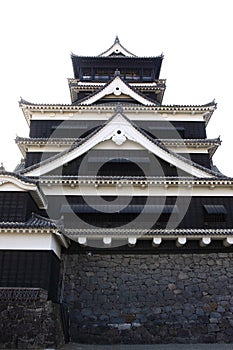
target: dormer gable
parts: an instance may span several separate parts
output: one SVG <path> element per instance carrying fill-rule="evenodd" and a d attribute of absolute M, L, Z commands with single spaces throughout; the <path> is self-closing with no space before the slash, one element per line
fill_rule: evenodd
<path fill-rule="evenodd" d="M 108 49 L 99 55 L 100 57 L 115 56 L 121 56 L 132 57 L 136 57 L 136 55 L 135 55 L 130 52 L 125 48 L 121 44 L 119 39 L 117 35 L 115 39 L 115 40 L 112 46 Z"/>
<path fill-rule="evenodd" d="M 147 97 L 142 95 L 141 93 L 137 91 L 120 77 L 120 72 L 116 70 L 115 76 L 110 82 L 102 87 L 91 95 L 76 103 L 82 105 L 90 105 L 105 99 L 105 100 L 109 99 L 112 101 L 116 100 L 116 102 L 119 102 L 119 99 L 126 100 L 130 100 L 130 102 L 135 102 L 143 105 L 152 106 L 158 105 L 152 100 Z"/>

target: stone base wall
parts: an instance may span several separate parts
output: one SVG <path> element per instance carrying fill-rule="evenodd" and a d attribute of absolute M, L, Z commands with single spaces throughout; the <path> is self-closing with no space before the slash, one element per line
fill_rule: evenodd
<path fill-rule="evenodd" d="M 52 303 L 51 301 L 22 301 L 17 300 L 13 301 L 0 301 L 0 349 L 34 349 L 57 348 L 64 344 L 64 339 L 61 318 L 60 305 Z"/>
<path fill-rule="evenodd" d="M 212 253 L 208 254 L 116 255 L 80 255 L 76 254 L 64 256 L 65 264 L 64 298 L 69 308 L 71 341 L 77 341 L 87 343 L 160 343 L 178 342 L 187 343 L 233 342 L 233 253 Z"/>

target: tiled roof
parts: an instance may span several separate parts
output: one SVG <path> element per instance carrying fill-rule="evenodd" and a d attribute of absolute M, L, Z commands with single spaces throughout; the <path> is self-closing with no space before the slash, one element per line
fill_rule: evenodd
<path fill-rule="evenodd" d="M 64 150 L 64 151 L 57 154 L 44 160 L 29 167 L 24 169 L 22 172 L 23 173 L 27 173 L 27 172 L 40 167 L 42 165 L 47 164 L 56 159 L 58 159 L 64 155 L 68 154 L 70 152 L 74 149 L 88 141 L 91 137 L 97 133 L 105 124 L 98 127 L 91 133 L 86 137 L 82 139 L 78 142 L 70 147 L 68 150 Z"/>
<path fill-rule="evenodd" d="M 0 229 L 9 228 L 30 229 L 28 228 L 41 229 L 60 229 L 64 226 L 63 225 L 61 220 L 53 220 L 39 215 L 32 212 L 32 216 L 25 222 L 0 222 Z"/>
<path fill-rule="evenodd" d="M 214 171 L 211 170 L 186 158 L 168 149 L 168 148 L 161 144 L 161 142 L 153 138 L 149 135 L 142 129 L 136 125 L 131 122 L 133 121 L 130 120 L 125 116 L 132 125 L 146 137 L 153 143 L 161 148 L 165 151 L 170 154 L 176 158 L 181 160 L 190 165 L 206 172 L 210 174 L 210 175 L 217 176 L 217 178 L 220 174 L 218 172 Z"/>
<path fill-rule="evenodd" d="M 118 58 L 121 59 L 125 59 L 142 60 L 153 60 L 158 59 L 163 60 L 164 56 L 163 54 L 162 54 L 158 56 L 122 56 L 118 55 L 108 56 L 85 56 L 79 55 L 72 53 L 71 54 L 71 58 L 79 58 L 87 60 L 100 59 L 98 60 L 105 59 L 114 59 Z"/>
<path fill-rule="evenodd" d="M 183 104 L 177 105 L 162 105 L 146 106 L 134 105 L 138 107 L 136 108 L 143 109 L 145 108 L 149 110 L 164 111 L 162 110 L 174 111 L 182 109 L 183 110 L 191 110 L 189 111 L 198 110 L 209 110 L 209 106 L 210 107 L 216 108 L 218 104 L 213 101 L 211 102 L 206 104 L 198 105 L 181 105 Z M 86 106 L 75 104 L 53 104 L 37 103 L 33 103 L 22 99 L 18 102 L 21 107 L 26 106 L 38 109 L 50 108 L 51 109 L 59 109 L 64 107 L 64 108 L 68 110 L 70 109 L 74 110 L 85 109 L 97 109 L 101 106 L 99 104 L 94 106 L 84 105 Z M 114 110 L 116 105 L 116 103 L 111 103 L 113 104 L 110 104 L 112 110 Z M 107 105 L 105 104 L 102 106 L 104 107 Z"/>
<path fill-rule="evenodd" d="M 148 237 L 152 237 L 173 238 L 184 236 L 197 238 L 208 237 L 220 237 L 233 236 L 233 228 L 219 229 L 197 229 L 193 228 L 181 229 L 144 229 L 128 228 L 122 227 L 124 228 L 83 228 L 65 229 L 64 235 L 70 238 L 81 237 L 94 237 L 99 238 L 108 236 L 109 237 L 136 237 L 140 238 L 144 236 L 148 238 Z"/>
<path fill-rule="evenodd" d="M 26 144 L 43 144 L 48 145 L 61 144 L 68 145 L 76 143 L 81 141 L 83 139 L 81 138 L 41 138 L 31 138 L 21 137 L 17 136 L 15 140 L 17 144 L 21 144 L 19 143 Z"/>
<path fill-rule="evenodd" d="M 19 143 L 26 144 L 49 144 L 47 145 L 61 144 L 68 145 L 76 143 L 82 140 L 82 138 L 33 138 L 21 137 L 17 136 L 15 140 L 18 145 Z M 156 139 L 160 142 L 168 146 L 179 145 L 204 145 L 202 146 L 209 145 L 220 145 L 221 141 L 219 137 L 218 138 L 212 139 Z"/>
<path fill-rule="evenodd" d="M 103 52 L 99 55 L 97 56 L 101 57 L 102 56 L 109 51 L 117 44 L 118 44 L 123 50 L 124 51 L 130 55 L 134 57 L 135 57 L 137 56 L 127 50 L 120 42 L 118 36 L 116 36 L 115 40 L 113 44 L 112 46 L 111 44 L 111 47 Z M 128 57 L 127 55 L 126 57 Z"/>
<path fill-rule="evenodd" d="M 116 108 L 116 112 L 108 121 L 104 122 L 101 126 L 97 127 L 94 131 L 85 138 L 76 144 L 72 145 L 69 149 L 59 153 L 39 163 L 33 165 L 29 167 L 22 171 L 22 173 L 26 173 L 30 171 L 40 167 L 42 165 L 47 164 L 56 159 L 58 159 L 64 155 L 65 155 L 86 142 L 91 138 L 101 129 L 115 117 L 115 115 L 119 113 L 137 130 L 145 137 L 154 144 L 159 147 L 172 156 L 177 159 L 179 159 L 187 164 L 188 164 L 193 167 L 197 168 L 215 177 L 223 176 L 219 172 L 211 170 L 184 157 L 170 150 L 159 141 L 153 138 L 145 132 L 145 131 L 135 124 L 127 117 L 119 110 L 122 109 L 121 104 L 118 104 Z"/>
<path fill-rule="evenodd" d="M 81 81 L 78 79 L 73 78 L 69 78 L 68 81 L 70 86 L 73 87 L 77 87 L 80 89 L 84 89 L 91 88 L 89 89 L 98 88 L 106 84 L 106 82 L 100 81 L 96 81 L 96 80 L 93 82 L 85 81 Z M 166 79 L 157 79 L 152 82 L 131 82 L 133 81 L 128 82 L 130 86 L 134 86 L 136 88 L 149 88 L 147 89 L 156 88 L 163 88 L 165 87 Z"/>
<path fill-rule="evenodd" d="M 128 82 L 121 78 L 119 74 L 115 75 L 110 81 L 103 86 L 102 86 L 96 91 L 95 91 L 82 99 L 77 101 L 78 102 L 73 103 L 73 105 L 77 105 L 81 104 L 89 99 L 93 96 L 94 96 L 102 91 L 108 87 L 116 78 L 116 76 L 130 89 L 135 93 L 137 94 L 148 101 L 149 102 L 153 103 L 153 105 L 159 105 L 155 101 L 148 97 L 142 94 L 142 93 L 135 89 L 135 87 L 131 86 Z M 117 98 L 120 96 L 116 97 Z"/>
<path fill-rule="evenodd" d="M 215 144 L 220 145 L 221 143 L 220 137 L 212 139 L 158 139 L 158 141 L 162 142 L 162 143 L 170 146 L 171 145 L 175 145 L 179 144 L 188 145 L 192 144 L 195 145 L 217 145 Z"/>
<path fill-rule="evenodd" d="M 3 187 L 5 183 L 12 183 L 24 191 L 29 192 L 32 196 L 36 202 L 40 209 L 46 209 L 47 207 L 47 200 L 44 194 L 39 185 L 39 183 L 38 179 L 29 177 L 22 175 L 22 171 L 21 169 L 21 173 L 17 172 L 10 172 L 4 171 L 0 172 L 0 182 Z"/>
<path fill-rule="evenodd" d="M 39 183 L 37 179 L 33 179 L 30 177 L 25 176 L 16 172 L 13 172 L 3 171 L 1 172 L 0 173 L 0 177 L 1 175 L 6 176 L 11 176 L 16 178 L 26 183 L 33 184 L 37 184 Z"/>
<path fill-rule="evenodd" d="M 233 178 L 223 176 L 206 178 L 182 177 L 170 177 L 134 176 L 77 176 L 73 175 L 69 176 L 49 175 L 44 175 L 39 178 L 40 183 L 55 183 L 53 184 L 61 183 L 69 185 L 73 183 L 90 184 L 108 184 L 112 185 L 117 184 L 120 182 L 123 184 L 149 185 L 181 185 L 193 185 L 191 186 L 200 185 L 220 185 L 227 186 L 225 185 L 233 186 Z"/>

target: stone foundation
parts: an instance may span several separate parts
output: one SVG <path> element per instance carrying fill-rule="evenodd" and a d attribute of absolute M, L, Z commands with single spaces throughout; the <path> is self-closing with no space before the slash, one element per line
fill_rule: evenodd
<path fill-rule="evenodd" d="M 163 343 L 175 342 L 190 343 L 233 342 L 233 253 L 211 253 L 207 254 L 115 255 L 84 255 L 72 254 L 65 257 L 66 263 L 64 293 L 64 298 L 70 310 L 70 325 L 71 341 L 90 343 Z"/>
<path fill-rule="evenodd" d="M 64 339 L 62 326 L 60 305 L 42 299 L 36 300 L 20 300 L 16 298 L 11 300 L 1 300 L 0 305 L 0 349 L 33 349 L 56 348 L 64 344 Z"/>

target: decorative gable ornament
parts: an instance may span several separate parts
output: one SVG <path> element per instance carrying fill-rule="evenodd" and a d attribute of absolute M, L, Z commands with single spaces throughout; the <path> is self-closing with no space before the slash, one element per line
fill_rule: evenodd
<path fill-rule="evenodd" d="M 134 54 L 129 51 L 124 47 L 122 45 L 117 35 L 115 39 L 115 40 L 112 46 L 104 52 L 99 55 L 101 57 L 107 57 L 113 55 L 120 55 L 128 57 L 137 57 Z"/>
<path fill-rule="evenodd" d="M 114 133 L 114 135 L 112 137 L 112 141 L 116 144 L 120 146 L 121 145 L 125 142 L 127 138 L 126 137 L 123 132 L 119 129 L 117 129 Z"/>
<path fill-rule="evenodd" d="M 144 96 L 137 91 L 131 86 L 126 83 L 126 82 L 122 80 L 118 73 L 108 84 L 103 87 L 102 87 L 96 92 L 92 95 L 85 98 L 80 102 L 80 105 L 90 105 L 96 102 L 109 95 L 114 94 L 115 96 L 119 96 L 122 94 L 124 94 L 130 97 L 137 102 L 145 106 L 155 106 L 158 104 L 157 103 L 146 96 Z"/>

